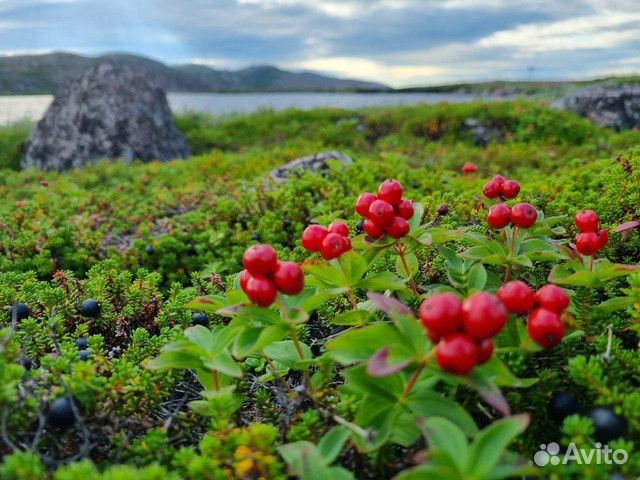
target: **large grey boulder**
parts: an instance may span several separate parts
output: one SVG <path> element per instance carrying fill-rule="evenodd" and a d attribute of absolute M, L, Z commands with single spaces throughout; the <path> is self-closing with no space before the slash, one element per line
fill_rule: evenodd
<path fill-rule="evenodd" d="M 588 118 L 598 125 L 613 128 L 617 130 L 633 128 L 640 128 L 640 86 L 622 86 L 620 87 L 604 87 L 590 88 L 577 92 L 558 101 L 555 106 L 574 112 L 581 116 Z"/>
<path fill-rule="evenodd" d="M 188 155 L 188 146 L 184 137 L 176 128 L 164 92 L 159 88 L 149 83 L 145 76 L 129 68 L 110 64 L 99 64 L 62 88 L 45 114 L 29 137 L 21 164 L 23 168 L 35 168 L 60 171 L 83 166 L 103 158 L 116 159 L 127 162 L 137 159 L 145 161 L 183 158 Z"/>
<path fill-rule="evenodd" d="M 351 164 L 352 160 L 350 157 L 337 151 L 326 151 L 298 158 L 287 163 L 271 171 L 269 176 L 271 180 L 278 184 L 283 182 L 293 175 L 300 175 L 306 171 L 319 172 L 328 170 L 331 161 L 347 164 Z"/>

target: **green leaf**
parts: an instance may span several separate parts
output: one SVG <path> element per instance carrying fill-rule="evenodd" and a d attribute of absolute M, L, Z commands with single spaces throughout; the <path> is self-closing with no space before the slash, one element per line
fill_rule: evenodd
<path fill-rule="evenodd" d="M 371 314 L 371 312 L 364 310 L 349 310 L 344 312 L 343 312 L 330 319 L 330 323 L 337 325 L 360 325 L 365 324 L 367 320 Z"/>
<path fill-rule="evenodd" d="M 382 272 L 377 272 L 354 284 L 353 287 L 371 291 L 390 290 L 402 290 L 406 288 L 405 284 L 395 275 L 392 272 L 384 271 Z"/>
<path fill-rule="evenodd" d="M 531 260 L 528 256 L 524 255 L 519 255 L 515 257 L 514 256 L 513 261 L 519 265 L 529 268 L 533 268 L 533 264 Z"/>
<path fill-rule="evenodd" d="M 346 382 L 346 386 L 349 390 L 369 395 L 373 398 L 379 398 L 394 405 L 402 394 L 404 383 L 403 376 L 396 374 L 384 377 L 373 377 L 367 374 L 365 365 L 352 367 L 343 371 L 343 375 Z"/>
<path fill-rule="evenodd" d="M 486 284 L 487 278 L 487 273 L 485 268 L 481 263 L 477 263 L 472 266 L 469 272 L 467 279 L 467 288 L 470 294 L 471 293 L 483 290 Z"/>
<path fill-rule="evenodd" d="M 362 279 L 368 268 L 368 265 L 365 258 L 361 255 L 352 250 L 340 256 L 336 261 L 339 265 L 339 267 L 343 273 L 347 282 L 345 286 L 351 286 Z"/>
<path fill-rule="evenodd" d="M 613 297 L 601 303 L 594 307 L 596 309 L 603 312 L 608 313 L 616 311 L 623 310 L 630 306 L 634 303 L 632 297 Z"/>
<path fill-rule="evenodd" d="M 463 472 L 468 462 L 469 452 L 469 446 L 464 432 L 448 419 L 439 417 L 428 418 L 424 423 L 423 430 L 430 450 L 440 450 L 445 452 L 451 457 L 459 472 Z"/>
<path fill-rule="evenodd" d="M 238 378 L 242 378 L 243 374 L 241 367 L 236 362 L 228 351 L 222 350 L 217 353 L 214 357 L 203 362 L 204 366 L 212 370 L 216 370 L 225 375 Z"/>
<path fill-rule="evenodd" d="M 327 464 L 333 463 L 339 455 L 345 443 L 349 438 L 351 434 L 347 428 L 343 426 L 337 426 L 333 428 L 323 436 L 318 445 L 319 452 Z"/>
<path fill-rule="evenodd" d="M 525 414 L 506 418 L 497 421 L 493 423 L 478 434 L 471 443 L 466 471 L 470 475 L 472 475 L 477 478 L 482 478 L 488 474 L 497 464 L 510 442 L 527 428 L 529 421 L 529 416 Z"/>
<path fill-rule="evenodd" d="M 269 357 L 279 363 L 293 369 L 301 369 L 301 360 L 306 359 L 312 359 L 312 354 L 310 349 L 306 344 L 299 342 L 304 358 L 301 359 L 293 341 L 286 340 L 282 341 L 274 342 L 264 347 L 263 352 Z"/>
<path fill-rule="evenodd" d="M 410 253 L 404 255 L 405 260 L 407 265 L 408 271 L 405 269 L 404 264 L 400 256 L 396 259 L 395 268 L 398 275 L 402 278 L 409 280 L 415 276 L 419 269 L 419 264 L 418 259 L 414 253 Z"/>
<path fill-rule="evenodd" d="M 428 419 L 432 417 L 440 417 L 455 425 L 455 427 L 470 436 L 475 434 L 478 430 L 476 425 L 473 419 L 465 409 L 456 402 L 443 396 L 439 393 L 433 390 L 421 388 L 417 384 L 412 390 L 407 399 L 407 406 L 416 416 L 423 417 Z"/>
<path fill-rule="evenodd" d="M 288 328 L 283 325 L 275 325 L 264 327 L 248 327 L 242 330 L 236 338 L 233 348 L 234 355 L 238 357 L 246 357 L 252 353 L 260 351 L 267 345 L 275 341 L 282 340 L 288 333 Z"/>
<path fill-rule="evenodd" d="M 418 228 L 420 224 L 422 217 L 424 213 L 424 205 L 420 203 L 413 203 L 414 210 L 414 214 L 408 222 L 410 227 L 410 232 L 411 232 Z"/>
<path fill-rule="evenodd" d="M 348 364 L 358 362 L 365 362 L 378 350 L 387 345 L 392 345 L 401 343 L 402 339 L 395 328 L 387 322 L 377 322 L 361 328 L 347 330 L 335 338 L 326 343 L 326 347 L 333 357 L 339 362 Z"/>
<path fill-rule="evenodd" d="M 329 263 L 312 263 L 308 262 L 302 265 L 302 269 L 308 273 L 305 283 L 311 286 L 315 286 L 323 288 L 338 287 L 344 287 L 346 280 L 343 274 L 336 266 Z"/>
<path fill-rule="evenodd" d="M 191 353 L 163 351 L 158 357 L 153 359 L 147 364 L 147 368 L 160 370 L 181 369 L 195 369 L 202 366 L 202 362 L 199 356 Z"/>

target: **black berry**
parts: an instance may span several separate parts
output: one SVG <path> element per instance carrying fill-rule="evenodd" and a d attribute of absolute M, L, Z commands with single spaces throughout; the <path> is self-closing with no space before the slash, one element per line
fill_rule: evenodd
<path fill-rule="evenodd" d="M 200 325 L 206 327 L 208 326 L 209 322 L 207 314 L 203 312 L 197 312 L 192 315 L 192 321 L 193 325 Z"/>
<path fill-rule="evenodd" d="M 357 222 L 355 227 L 357 231 L 357 232 L 362 233 L 364 230 L 364 220 L 361 220 Z"/>
<path fill-rule="evenodd" d="M 84 349 L 78 352 L 79 357 L 81 361 L 86 361 L 88 360 L 90 355 L 88 350 Z"/>
<path fill-rule="evenodd" d="M 91 318 L 97 318 L 100 314 L 100 307 L 97 301 L 93 299 L 88 299 L 83 302 L 81 306 L 80 311 L 81 315 Z"/>
<path fill-rule="evenodd" d="M 252 238 L 253 241 L 259 241 L 261 240 L 261 236 L 257 233 L 254 233 L 251 238 Z"/>
<path fill-rule="evenodd" d="M 22 303 L 14 303 L 9 310 L 9 315 L 10 321 L 15 314 L 18 321 L 23 320 L 29 317 L 29 310 L 28 306 Z"/>
<path fill-rule="evenodd" d="M 573 398 L 572 396 L 565 392 L 558 391 L 553 393 L 552 397 L 549 404 L 549 412 L 552 418 L 558 422 L 562 422 L 567 417 L 574 414 L 580 413 L 582 409 L 582 405 Z"/>
<path fill-rule="evenodd" d="M 49 425 L 59 430 L 63 430 L 72 426 L 75 422 L 75 417 L 73 412 L 72 399 L 64 397 L 56 400 L 50 404 L 47 418 Z"/>
<path fill-rule="evenodd" d="M 447 214 L 449 210 L 447 205 L 445 204 L 441 204 L 437 209 L 437 211 L 438 215 L 442 216 L 447 215 Z"/>
<path fill-rule="evenodd" d="M 625 419 L 615 414 L 611 408 L 605 407 L 596 407 L 590 411 L 589 416 L 595 428 L 595 438 L 597 442 L 606 443 L 622 436 L 626 433 L 626 423 Z"/>
<path fill-rule="evenodd" d="M 155 253 L 155 249 L 151 245 L 147 245 L 144 250 L 147 255 L 152 255 Z"/>
<path fill-rule="evenodd" d="M 75 343 L 76 347 L 80 350 L 83 350 L 87 348 L 88 346 L 88 342 L 87 338 L 83 337 L 80 337 L 76 339 Z"/>

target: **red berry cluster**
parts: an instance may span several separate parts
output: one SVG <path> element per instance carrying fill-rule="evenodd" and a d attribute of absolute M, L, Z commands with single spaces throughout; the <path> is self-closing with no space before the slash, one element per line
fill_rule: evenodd
<path fill-rule="evenodd" d="M 340 221 L 335 221 L 330 224 L 328 228 L 317 224 L 309 225 L 304 231 L 301 238 L 301 244 L 307 251 L 315 253 L 319 252 L 324 259 L 330 260 L 338 257 L 352 248 L 351 241 L 349 237 L 349 229 L 347 225 Z"/>
<path fill-rule="evenodd" d="M 533 310 L 528 316 L 527 327 L 529 335 L 536 343 L 544 348 L 551 348 L 559 344 L 564 335 L 565 329 L 561 316 L 569 306 L 570 301 L 568 295 L 558 286 L 550 284 L 544 286 L 534 293 L 532 289 L 523 282 L 515 280 L 506 283 L 497 290 L 497 296 L 511 313 L 520 314 Z"/>
<path fill-rule="evenodd" d="M 474 163 L 470 162 L 465 162 L 467 163 L 464 163 L 461 169 L 461 173 L 464 175 L 469 175 L 474 173 L 478 171 L 477 167 Z"/>
<path fill-rule="evenodd" d="M 497 229 L 501 229 L 510 224 L 520 228 L 527 229 L 534 225 L 537 219 L 537 212 L 534 206 L 529 203 L 522 202 L 510 207 L 502 202 L 491 206 L 487 215 L 487 221 L 490 227 Z"/>
<path fill-rule="evenodd" d="M 520 184 L 514 180 L 508 180 L 498 174 L 493 177 L 492 180 L 485 184 L 482 189 L 484 196 L 491 199 L 498 198 L 502 200 L 516 198 L 520 191 Z"/>
<path fill-rule="evenodd" d="M 460 375 L 466 374 L 476 366 L 485 363 L 491 358 L 494 347 L 492 338 L 502 329 L 507 320 L 507 310 L 503 304 L 496 296 L 486 292 L 476 292 L 463 301 L 454 293 L 447 292 L 434 295 L 424 300 L 419 308 L 419 317 L 423 325 L 427 330 L 429 338 L 436 344 L 436 358 L 438 363 L 443 370 Z"/>
<path fill-rule="evenodd" d="M 414 209 L 412 201 L 403 198 L 403 186 L 396 180 L 391 179 L 380 183 L 377 195 L 369 192 L 362 193 L 356 201 L 355 208 L 358 214 L 365 218 L 363 228 L 369 237 L 377 239 L 386 233 L 393 238 L 401 238 L 409 233 L 410 227 L 408 220 L 414 216 Z"/>
<path fill-rule="evenodd" d="M 293 262 L 285 261 L 279 261 L 275 250 L 269 244 L 257 244 L 246 250 L 242 260 L 245 268 L 240 275 L 240 286 L 252 303 L 264 307 L 270 306 L 275 300 L 278 292 L 289 295 L 295 295 L 301 292 L 304 286 L 304 278 L 303 273 L 299 265 Z"/>
<path fill-rule="evenodd" d="M 575 241 L 576 249 L 581 255 L 592 256 L 607 245 L 609 239 L 608 230 L 604 229 L 599 229 L 599 219 L 597 214 L 593 211 L 589 210 L 585 210 L 576 214 L 575 219 L 575 224 L 580 232 L 577 236 Z"/>

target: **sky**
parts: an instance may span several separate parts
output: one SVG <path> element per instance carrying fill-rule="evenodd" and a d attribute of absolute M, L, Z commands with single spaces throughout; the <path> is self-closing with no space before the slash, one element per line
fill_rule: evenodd
<path fill-rule="evenodd" d="M 640 71 L 640 0 L 236 0 L 0 0 L 0 55 L 69 51 L 90 55 L 119 51 L 146 55 L 169 64 L 198 63 L 222 69 L 237 69 L 252 65 L 271 64 L 294 70 L 312 70 L 337 76 L 379 81 L 395 87 L 500 79 L 534 80 L 587 78 Z"/>

